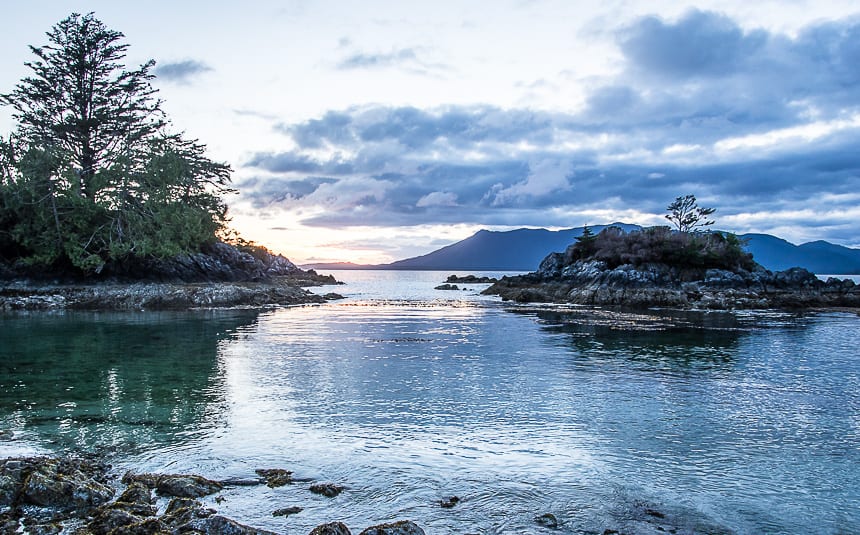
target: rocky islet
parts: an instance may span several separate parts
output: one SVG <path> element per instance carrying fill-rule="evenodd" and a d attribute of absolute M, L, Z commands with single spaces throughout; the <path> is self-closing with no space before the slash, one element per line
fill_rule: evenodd
<path fill-rule="evenodd" d="M 524 275 L 505 277 L 483 292 L 516 302 L 538 302 L 635 308 L 659 307 L 689 309 L 733 310 L 738 309 L 794 309 L 836 307 L 860 308 L 860 288 L 853 281 L 833 278 L 823 281 L 804 268 L 794 268 L 774 273 L 757 264 L 751 269 L 687 269 L 656 263 L 641 265 L 626 264 L 611 268 L 604 261 L 586 260 L 567 261 L 563 253 L 552 253 L 545 258 L 537 271 Z"/>

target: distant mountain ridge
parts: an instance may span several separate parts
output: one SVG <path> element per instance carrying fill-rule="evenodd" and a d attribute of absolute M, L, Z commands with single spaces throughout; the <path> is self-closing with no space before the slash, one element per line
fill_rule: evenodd
<path fill-rule="evenodd" d="M 534 271 L 549 253 L 564 251 L 583 231 L 583 227 L 553 231 L 542 229 L 520 229 L 509 231 L 495 231 L 481 230 L 470 237 L 427 254 L 382 265 L 364 265 L 348 263 L 307 264 L 301 267 L 320 270 L 343 269 L 421 270 L 479 271 Z M 820 274 L 860 274 L 860 249 L 854 249 L 822 241 L 817 241 L 795 245 L 783 239 L 767 234 L 745 234 L 738 236 L 747 242 L 746 249 L 753 254 L 755 260 L 770 270 L 777 271 L 798 266 Z M 638 225 L 615 223 L 608 225 L 588 226 L 596 234 L 608 226 L 616 226 L 628 231 L 640 229 Z"/>

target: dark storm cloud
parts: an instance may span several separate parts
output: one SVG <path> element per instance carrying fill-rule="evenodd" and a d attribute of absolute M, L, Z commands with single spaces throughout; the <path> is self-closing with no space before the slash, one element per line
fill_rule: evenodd
<path fill-rule="evenodd" d="M 160 79 L 179 84 L 188 84 L 195 77 L 206 72 L 214 70 L 208 65 L 200 61 L 188 59 L 183 61 L 158 63 L 153 73 Z"/>
<path fill-rule="evenodd" d="M 658 216 L 677 195 L 692 193 L 736 222 L 767 220 L 759 225 L 801 225 L 833 229 L 833 236 L 845 237 L 848 214 L 855 214 L 860 182 L 860 22 L 851 19 L 804 27 L 794 37 L 741 27 L 727 16 L 694 10 L 674 22 L 646 17 L 619 31 L 617 41 L 626 63 L 618 74 L 593 87 L 581 110 L 567 113 L 475 105 L 422 109 L 411 107 L 367 106 L 329 112 L 312 120 L 275 127 L 293 139 L 294 150 L 253 155 L 244 166 L 273 176 L 240 190 L 258 206 L 303 205 L 325 206 L 327 211 L 304 222 L 313 225 L 404 225 L 465 222 L 489 225 L 574 225 L 570 218 L 597 208 L 632 209 Z M 316 176 L 327 176 L 327 182 L 297 186 Z M 373 64 L 370 58 L 355 58 L 355 64 Z M 856 230 L 845 243 L 860 243 Z M 779 133 L 770 141 L 764 134 Z"/>

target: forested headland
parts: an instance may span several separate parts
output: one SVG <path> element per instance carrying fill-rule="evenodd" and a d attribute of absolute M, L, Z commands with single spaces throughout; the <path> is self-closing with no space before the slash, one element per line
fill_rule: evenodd
<path fill-rule="evenodd" d="M 231 194 L 229 165 L 209 159 L 204 144 L 174 132 L 153 84 L 155 61 L 129 68 L 124 62 L 129 47 L 122 33 L 108 28 L 91 13 L 71 15 L 47 31 L 47 44 L 29 47 L 34 58 L 26 63 L 31 72 L 8 93 L 0 94 L 0 104 L 11 108 L 17 127 L 0 140 L 0 275 L 57 276 L 96 279 L 110 276 L 207 279 L 206 263 L 233 262 L 228 275 L 213 273 L 213 278 L 242 279 L 242 265 L 260 261 L 248 278 L 258 278 L 273 262 L 281 266 L 281 274 L 298 269 L 282 257 L 278 258 L 229 232 L 225 196 Z M 194 264 L 192 271 L 184 270 L 182 264 Z"/>

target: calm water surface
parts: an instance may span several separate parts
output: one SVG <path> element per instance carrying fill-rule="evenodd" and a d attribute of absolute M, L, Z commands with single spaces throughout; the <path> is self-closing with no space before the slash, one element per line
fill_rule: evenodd
<path fill-rule="evenodd" d="M 325 305 L 260 311 L 231 311 L 37 314 L 0 316 L 0 455 L 76 450 L 105 452 L 118 470 L 194 472 L 214 478 L 251 477 L 255 468 L 284 467 L 299 477 L 334 481 L 348 488 L 332 500 L 310 494 L 303 483 L 272 490 L 265 487 L 227 489 L 218 511 L 254 526 L 290 533 L 305 533 L 324 521 L 342 520 L 356 532 L 371 524 L 407 517 L 416 521 L 430 533 L 551 533 L 532 519 L 549 511 L 562 521 L 557 533 L 602 533 L 605 528 L 645 534 L 671 528 L 680 533 L 860 533 L 860 316 L 853 313 L 711 313 L 652 311 L 629 314 L 597 309 L 511 306 L 477 294 L 484 284 L 465 291 L 435 291 L 448 272 L 336 272 L 348 284 L 334 289 L 349 299 Z M 274 518 L 271 511 L 293 504 L 306 508 L 298 515 Z M 455 494 L 464 500 L 454 509 L 441 509 L 437 501 Z"/>

